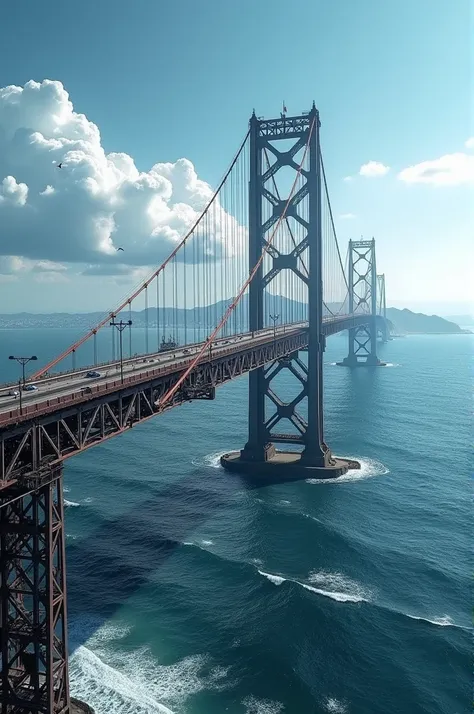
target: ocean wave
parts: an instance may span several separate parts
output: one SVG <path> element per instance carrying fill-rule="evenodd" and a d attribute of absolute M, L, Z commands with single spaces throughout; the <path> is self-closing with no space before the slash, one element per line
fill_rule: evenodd
<path fill-rule="evenodd" d="M 423 621 L 433 625 L 444 627 L 454 627 L 454 628 L 470 630 L 471 628 L 455 623 L 450 616 L 446 615 L 440 617 L 430 618 L 419 616 L 412 615 L 407 613 L 401 613 L 413 620 Z"/>
<path fill-rule="evenodd" d="M 188 697 L 204 689 L 221 690 L 228 686 L 227 676 L 228 670 L 222 667 L 210 667 L 209 657 L 201 655 L 193 655 L 170 665 L 161 665 L 146 646 L 131 652 L 117 643 L 128 634 L 129 628 L 106 624 L 98 629 L 85 645 L 78 646 L 70 660 L 71 693 L 75 696 L 89 703 L 98 714 L 171 714 L 182 707 Z M 78 631 L 80 623 L 76 623 Z"/>
<path fill-rule="evenodd" d="M 258 570 L 259 574 L 266 578 L 275 585 L 280 586 L 286 581 L 294 583 L 307 590 L 339 602 L 347 602 L 354 603 L 371 601 L 371 592 L 355 581 L 342 574 L 337 572 L 331 573 L 324 571 L 314 571 L 309 574 L 306 582 L 291 578 L 286 578 L 282 576 Z"/>
<path fill-rule="evenodd" d="M 339 700 L 333 697 L 327 697 L 324 701 L 324 706 L 327 712 L 331 714 L 347 714 L 348 710 L 347 705 Z"/>
<path fill-rule="evenodd" d="M 201 466 L 215 468 L 220 468 L 220 458 L 228 451 L 221 451 L 215 452 L 201 457 L 196 457 L 190 462 L 195 466 Z"/>
<path fill-rule="evenodd" d="M 246 714 L 279 714 L 284 711 L 284 706 L 281 702 L 264 699 L 258 699 L 252 695 L 243 699 L 242 703 L 246 708 Z"/>
<path fill-rule="evenodd" d="M 81 505 L 77 502 L 75 502 L 64 499 L 64 505 L 66 508 L 71 507 L 78 507 Z"/>
<path fill-rule="evenodd" d="M 271 582 L 276 585 L 280 585 L 284 582 L 291 579 L 284 578 L 284 577 L 264 572 L 265 571 L 258 570 L 258 573 L 269 580 Z"/>
<path fill-rule="evenodd" d="M 191 547 L 195 547 L 206 552 L 210 552 L 209 547 L 214 545 L 214 541 L 210 540 L 202 540 L 198 542 L 192 541 L 183 541 L 182 544 L 184 546 Z"/>
<path fill-rule="evenodd" d="M 344 457 L 359 461 L 361 468 L 359 469 L 349 469 L 347 473 L 334 479 L 306 479 L 306 483 L 311 484 L 318 484 L 333 485 L 364 480 L 371 478 L 388 474 L 389 470 L 384 464 L 374 459 L 368 458 L 363 458 L 355 456 Z"/>

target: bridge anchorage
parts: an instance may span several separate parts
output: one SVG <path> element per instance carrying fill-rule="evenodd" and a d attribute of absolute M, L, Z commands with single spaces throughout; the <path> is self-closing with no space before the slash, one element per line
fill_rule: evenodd
<path fill-rule="evenodd" d="M 287 480 L 312 477 L 333 478 L 360 467 L 357 461 L 334 457 L 324 440 L 323 407 L 323 356 L 325 348 L 325 335 L 323 331 L 324 311 L 332 312 L 323 299 L 323 224 L 322 181 L 327 191 L 320 146 L 320 114 L 313 103 L 311 111 L 304 115 L 270 120 L 260 120 L 253 114 L 250 121 L 249 242 L 250 270 L 259 263 L 259 268 L 250 284 L 249 307 L 249 324 L 252 331 L 261 330 L 265 325 L 264 304 L 264 291 L 278 274 L 285 270 L 293 272 L 302 285 L 308 304 L 308 328 L 307 365 L 295 351 L 267 366 L 257 368 L 249 373 L 248 440 L 241 451 L 223 455 L 220 462 L 224 468 L 256 477 Z M 289 371 L 299 383 L 301 391 L 290 401 L 285 401 L 277 395 L 275 384 L 282 370 Z M 283 167 L 290 167 L 297 174 L 288 200 L 281 200 L 274 178 Z M 283 220 L 294 241 L 292 249 L 283 254 L 272 242 L 272 227 Z M 274 430 L 285 419 L 292 426 L 292 434 Z M 275 443 L 304 447 L 300 451 L 275 449 Z M 274 145 L 281 140 L 294 142 L 282 152 Z M 301 410 L 306 406 L 306 418 L 296 411 L 297 405 Z M 272 153 L 275 161 L 270 165 L 267 151 Z M 302 153 L 301 163 L 296 163 L 295 157 Z M 291 231 L 290 221 L 300 229 Z M 270 405 L 273 413 L 267 417 Z M 301 186 L 294 191 L 300 179 Z M 329 203 L 329 216 L 333 221 Z"/>
<path fill-rule="evenodd" d="M 365 366 L 369 367 L 386 366 L 377 356 L 377 335 L 381 332 L 383 341 L 387 341 L 388 335 L 386 316 L 385 291 L 385 275 L 377 276 L 376 269 L 375 239 L 370 240 L 349 241 L 349 314 L 364 311 L 371 314 L 371 319 L 366 323 L 348 329 L 349 354 L 342 362 L 336 363 L 340 366 L 356 367 Z"/>

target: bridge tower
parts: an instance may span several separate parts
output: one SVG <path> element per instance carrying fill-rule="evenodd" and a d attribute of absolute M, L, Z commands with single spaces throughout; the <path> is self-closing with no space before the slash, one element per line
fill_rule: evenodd
<path fill-rule="evenodd" d="M 376 271 L 375 238 L 369 240 L 349 241 L 349 303 L 348 310 L 349 314 L 368 314 L 368 323 L 348 329 L 349 345 L 348 356 L 338 365 L 351 367 L 364 366 L 382 366 L 386 365 L 378 359 L 376 347 L 377 329 L 380 321 L 377 300 L 378 277 Z"/>
<path fill-rule="evenodd" d="M 350 468 L 360 468 L 357 462 L 333 457 L 324 440 L 323 424 L 323 357 L 325 338 L 322 332 L 323 305 L 322 284 L 322 227 L 320 125 L 319 113 L 313 103 L 311 112 L 289 118 L 283 113 L 279 119 L 267 120 L 259 119 L 253 114 L 250 120 L 249 242 L 249 270 L 253 270 L 267 245 L 272 228 L 283 215 L 296 221 L 304 228 L 304 236 L 286 255 L 272 247 L 268 252 L 271 257 L 271 265 L 265 273 L 263 260 L 250 285 L 249 300 L 249 330 L 255 332 L 265 327 L 264 292 L 271 281 L 281 271 L 290 270 L 305 284 L 308 298 L 308 358 L 306 364 L 296 351 L 266 366 L 251 371 L 249 375 L 248 439 L 243 450 L 222 456 L 221 463 L 226 469 L 258 476 L 265 475 L 286 480 L 313 476 L 329 478 L 339 476 Z M 300 171 L 306 182 L 292 197 L 287 209 L 288 199 L 272 194 L 270 179 L 283 167 L 290 167 L 296 171 L 300 169 L 294 157 L 308 145 L 309 167 Z M 274 380 L 282 370 L 289 371 L 302 387 L 290 403 L 278 396 Z M 275 443 L 302 446 L 300 451 L 276 451 Z M 304 253 L 307 257 L 307 276 L 298 269 L 298 257 Z M 296 433 L 281 433 L 281 420 L 290 420 Z M 276 160 L 265 171 L 263 157 L 267 149 Z M 292 147 L 281 150 L 274 145 L 283 140 L 293 140 Z M 272 205 L 271 217 L 264 221 L 264 200 Z M 304 399 L 307 404 L 307 418 L 297 411 Z M 303 216 L 301 202 L 308 197 Z"/>

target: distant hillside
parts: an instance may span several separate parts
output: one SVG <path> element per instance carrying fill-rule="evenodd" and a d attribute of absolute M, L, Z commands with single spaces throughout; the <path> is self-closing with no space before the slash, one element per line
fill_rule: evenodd
<path fill-rule="evenodd" d="M 430 316 L 420 313 L 415 313 L 407 309 L 387 308 L 387 318 L 393 322 L 396 332 L 403 333 L 443 334 L 462 333 L 463 331 L 457 324 L 435 315 Z"/>
<path fill-rule="evenodd" d="M 215 327 L 230 301 L 226 301 L 209 306 L 186 310 L 182 309 L 162 308 L 157 312 L 156 308 L 149 308 L 147 319 L 145 310 L 131 312 L 131 318 L 135 327 L 144 327 L 147 323 L 151 327 L 159 324 L 165 332 L 167 327 L 175 324 L 179 327 L 195 325 L 203 330 Z M 92 328 L 104 317 L 104 313 L 80 313 L 74 314 L 62 313 L 42 314 L 20 313 L 18 314 L 0 314 L 0 328 L 35 328 L 42 327 L 49 328 L 76 327 L 86 330 Z M 395 333 L 422 333 L 441 334 L 460 333 L 464 331 L 455 323 L 434 315 L 430 316 L 404 309 L 387 308 L 387 317 L 394 325 Z M 289 322 L 307 319 L 307 306 L 280 296 L 266 295 L 264 301 L 265 324 L 272 325 L 270 314 L 278 315 L 281 322 Z M 231 319 L 237 329 L 244 332 L 247 328 L 248 299 L 245 295 Z M 126 311 L 118 316 L 128 321 L 130 312 Z M 328 305 L 333 312 L 338 313 L 340 305 Z"/>

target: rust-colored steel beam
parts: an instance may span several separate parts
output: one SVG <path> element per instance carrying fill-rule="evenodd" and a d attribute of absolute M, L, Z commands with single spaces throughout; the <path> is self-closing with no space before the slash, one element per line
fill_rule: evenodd
<path fill-rule="evenodd" d="M 26 474 L 14 484 L 0 491 L 0 541 L 1 545 L 0 564 L 0 641 L 1 647 L 0 714 L 70 714 L 68 671 L 65 554 L 63 491 L 61 467 L 57 465 L 52 468 L 43 468 L 34 473 Z"/>

